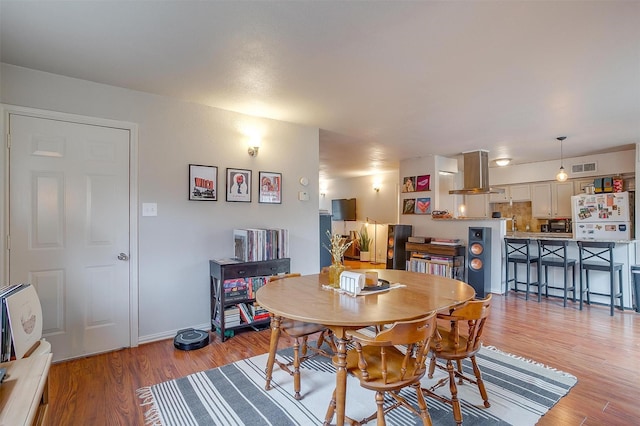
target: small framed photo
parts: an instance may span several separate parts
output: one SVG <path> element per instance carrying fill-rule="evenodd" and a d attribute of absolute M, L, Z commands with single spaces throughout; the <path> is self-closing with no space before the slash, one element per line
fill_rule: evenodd
<path fill-rule="evenodd" d="M 415 214 L 431 214 L 431 202 L 430 198 L 418 198 L 416 199 L 415 210 Z"/>
<path fill-rule="evenodd" d="M 259 171 L 259 203 L 264 203 L 281 204 L 282 200 L 282 173 Z"/>
<path fill-rule="evenodd" d="M 430 191 L 430 175 L 422 175 L 417 177 L 416 186 L 416 191 Z"/>
<path fill-rule="evenodd" d="M 242 169 L 226 168 L 226 201 L 237 202 L 251 202 L 251 193 L 252 171 L 250 170 Z"/>
<path fill-rule="evenodd" d="M 404 177 L 403 179 L 402 192 L 404 193 L 415 192 L 416 190 L 416 179 L 415 175 L 410 177 Z"/>
<path fill-rule="evenodd" d="M 403 210 L 402 214 L 413 214 L 415 213 L 415 209 L 416 201 L 415 199 L 404 199 L 403 202 Z"/>
<path fill-rule="evenodd" d="M 193 164 L 189 164 L 189 200 L 204 201 L 217 201 L 217 190 L 218 168 L 214 166 L 199 165 Z"/>

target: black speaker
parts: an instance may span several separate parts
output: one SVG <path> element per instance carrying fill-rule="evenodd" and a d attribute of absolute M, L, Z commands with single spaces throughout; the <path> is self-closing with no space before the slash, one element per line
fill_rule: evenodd
<path fill-rule="evenodd" d="M 484 298 L 490 293 L 491 289 L 491 228 L 487 227 L 469 227 L 468 250 L 468 262 L 467 281 L 475 290 L 477 298 Z"/>
<path fill-rule="evenodd" d="M 386 269 L 406 270 L 406 256 L 405 245 L 412 232 L 412 225 L 401 225 L 397 224 L 388 226 L 388 237 Z"/>

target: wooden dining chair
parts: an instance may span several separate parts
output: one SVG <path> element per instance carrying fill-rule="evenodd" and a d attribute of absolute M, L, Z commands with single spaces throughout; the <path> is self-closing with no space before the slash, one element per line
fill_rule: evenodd
<path fill-rule="evenodd" d="M 448 372 L 448 376 L 440 380 L 433 386 L 426 390 L 430 396 L 448 404 L 452 405 L 454 419 L 458 425 L 462 424 L 462 416 L 461 407 L 457 394 L 456 378 L 461 386 L 465 381 L 477 385 L 485 407 L 490 407 L 487 394 L 475 356 L 481 347 L 481 336 L 490 311 L 491 293 L 484 299 L 470 301 L 461 307 L 453 309 L 448 314 L 437 314 L 439 324 L 430 345 L 431 353 L 428 376 L 432 379 L 436 366 Z M 435 393 L 434 390 L 449 383 L 451 398 L 444 397 Z M 474 377 L 465 374 L 462 365 L 462 360 L 467 358 L 471 361 Z M 438 360 L 444 361 L 445 365 L 439 364 Z M 458 366 L 454 369 L 453 364 L 454 360 Z"/>
<path fill-rule="evenodd" d="M 298 400 L 302 398 L 300 393 L 301 389 L 300 366 L 303 362 L 315 356 L 320 355 L 330 358 L 338 351 L 331 331 L 322 325 L 278 317 L 271 314 L 271 334 L 270 349 L 266 367 L 266 382 L 265 389 L 270 391 L 274 363 L 294 378 L 294 398 Z M 283 334 L 294 340 L 293 351 L 294 355 L 291 361 L 278 360 L 278 342 Z M 286 278 L 301 276 L 300 272 L 271 276 L 269 282 Z M 308 338 L 315 334 L 319 334 L 315 346 L 308 345 Z M 325 340 L 333 352 L 329 352 L 322 347 Z"/>
<path fill-rule="evenodd" d="M 385 425 L 385 414 L 392 410 L 401 406 L 406 408 L 421 418 L 424 426 L 432 424 L 423 392 L 420 385 L 420 379 L 426 374 L 426 363 L 430 340 L 435 328 L 435 314 L 433 313 L 415 320 L 395 323 L 390 327 L 378 332 L 371 337 L 354 330 L 345 332 L 355 346 L 347 352 L 346 361 L 347 372 L 357 377 L 362 387 L 376 392 L 375 397 L 377 409 L 372 415 L 361 420 L 347 419 L 351 424 L 363 424 L 377 418 L 377 425 Z M 411 387 L 417 392 L 418 410 L 400 395 L 400 390 L 406 387 Z M 330 423 L 334 415 L 336 402 L 336 392 L 335 389 L 325 419 L 325 424 Z M 385 394 L 391 397 L 395 402 L 390 405 L 384 406 Z M 332 361 L 337 364 L 337 355 Z"/>

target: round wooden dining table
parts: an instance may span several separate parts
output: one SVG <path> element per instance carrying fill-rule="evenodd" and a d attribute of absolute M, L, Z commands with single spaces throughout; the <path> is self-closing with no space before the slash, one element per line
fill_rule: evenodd
<path fill-rule="evenodd" d="M 270 283 L 260 288 L 255 295 L 258 303 L 276 317 L 321 324 L 332 330 L 337 339 L 336 392 L 336 425 L 344 425 L 347 374 L 346 369 L 346 331 L 360 328 L 416 319 L 435 311 L 444 311 L 465 303 L 475 297 L 475 291 L 471 286 L 461 281 L 435 275 L 396 270 L 370 269 L 372 270 L 351 270 L 359 273 L 376 272 L 379 278 L 387 281 L 392 285 L 388 290 L 371 294 L 365 293 L 356 297 L 327 288 L 328 274 L 307 275 L 282 279 Z M 272 327 L 271 345 L 276 348 L 279 331 Z M 275 327 L 280 321 L 274 321 Z M 395 283 L 401 285 L 394 288 Z"/>

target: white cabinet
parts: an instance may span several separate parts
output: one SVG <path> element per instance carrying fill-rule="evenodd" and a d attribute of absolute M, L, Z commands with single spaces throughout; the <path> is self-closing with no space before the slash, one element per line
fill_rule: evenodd
<path fill-rule="evenodd" d="M 489 209 L 488 196 L 484 194 L 480 195 L 465 195 L 464 199 L 466 210 L 464 216 L 469 217 L 489 217 Z"/>
<path fill-rule="evenodd" d="M 573 182 L 547 182 L 545 183 L 531 184 L 532 216 L 539 218 L 548 218 L 571 217 L 571 197 L 573 194 Z"/>
<path fill-rule="evenodd" d="M 518 184 L 520 185 L 500 186 L 491 188 L 498 189 L 503 189 L 505 193 L 494 193 L 490 194 L 490 202 L 495 203 L 504 203 L 512 201 L 515 202 L 530 201 L 531 199 L 530 184 Z"/>
<path fill-rule="evenodd" d="M 511 200 L 515 202 L 530 201 L 531 199 L 531 188 L 529 184 L 524 185 L 511 185 L 509 188 L 509 196 Z"/>
<path fill-rule="evenodd" d="M 492 187 L 492 189 L 501 189 L 505 191 L 502 193 L 491 193 L 489 196 L 489 201 L 492 203 L 500 203 L 509 202 L 509 191 L 507 186 L 501 186 L 497 187 Z"/>

